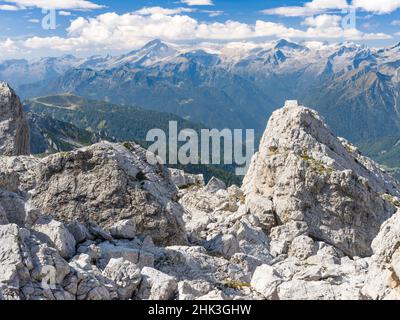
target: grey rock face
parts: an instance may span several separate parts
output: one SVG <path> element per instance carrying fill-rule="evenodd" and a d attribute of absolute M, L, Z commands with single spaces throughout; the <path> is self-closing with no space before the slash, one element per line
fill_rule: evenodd
<path fill-rule="evenodd" d="M 14 223 L 20 226 L 24 226 L 27 216 L 24 198 L 14 193 L 0 190 L 0 204 L 4 211 L 6 217 L 9 223 Z"/>
<path fill-rule="evenodd" d="M 72 258 L 76 252 L 76 241 L 74 237 L 65 226 L 61 223 L 55 220 L 50 217 L 42 216 L 35 223 L 31 229 L 36 232 L 34 234 L 44 242 L 57 249 L 61 256 L 66 259 Z"/>
<path fill-rule="evenodd" d="M 111 259 L 103 272 L 106 277 L 114 281 L 118 286 L 118 291 L 119 299 L 125 300 L 133 298 L 133 294 L 138 287 L 142 279 L 141 273 L 137 266 L 129 261 L 119 258 L 121 259 Z"/>
<path fill-rule="evenodd" d="M 5 225 L 9 223 L 8 218 L 7 220 L 7 215 L 4 209 L 0 203 L 0 225 Z"/>
<path fill-rule="evenodd" d="M 263 295 L 270 300 L 277 299 L 277 290 L 278 286 L 283 282 L 282 278 L 278 272 L 272 267 L 267 265 L 263 265 L 258 267 L 254 273 L 251 283 L 252 287 Z"/>
<path fill-rule="evenodd" d="M 0 156 L 0 189 L 2 189 L 10 192 L 23 194 L 27 191 L 32 189 L 35 185 L 35 175 L 36 167 L 40 161 L 39 159 L 32 156 L 20 156 L 14 157 L 4 156 Z"/>
<path fill-rule="evenodd" d="M 110 233 L 114 238 L 127 239 L 134 239 L 136 234 L 136 226 L 133 220 L 126 219 L 128 220 L 123 220 L 119 221 L 113 225 L 110 229 Z"/>
<path fill-rule="evenodd" d="M 206 186 L 206 190 L 211 193 L 214 193 L 220 190 L 224 190 L 227 188 L 226 184 L 222 181 L 215 177 L 213 177 L 208 183 Z"/>
<path fill-rule="evenodd" d="M 21 103 L 18 97 L 12 89 L 4 82 L 0 82 L 0 155 L 13 156 L 22 155 L 26 155 L 30 153 L 30 146 L 29 127 L 28 122 L 24 115 Z"/>
<path fill-rule="evenodd" d="M 152 236 L 157 243 L 183 243 L 185 239 L 181 218 L 183 211 L 180 205 L 174 201 L 177 192 L 176 188 L 168 178 L 168 172 L 162 167 L 150 166 L 146 161 L 145 150 L 136 145 L 131 145 L 129 150 L 121 145 L 102 142 L 90 147 L 79 149 L 73 152 L 53 155 L 42 160 L 37 169 L 36 187 L 32 192 L 32 201 L 43 213 L 51 215 L 57 220 L 65 223 L 75 219 L 81 222 L 93 221 L 105 228 L 110 227 L 116 222 L 126 219 L 131 219 L 135 222 L 138 233 Z"/>
<path fill-rule="evenodd" d="M 379 233 L 373 242 L 372 246 L 374 251 L 369 272 L 364 287 L 362 291 L 364 295 L 371 299 L 375 299 L 400 300 L 400 210 L 394 216 L 383 224 Z"/>
<path fill-rule="evenodd" d="M 72 221 L 71 223 L 67 224 L 68 231 L 72 234 L 76 242 L 77 243 L 81 243 L 85 241 L 86 239 L 91 238 L 91 236 L 87 228 L 82 224 L 77 221 Z"/>
<path fill-rule="evenodd" d="M 63 260 L 56 250 L 47 246 L 25 229 L 20 228 L 14 224 L 10 224 L 0 227 L 0 287 L 4 285 L 3 298 L 8 299 L 47 299 L 51 300 L 58 299 L 62 300 L 71 299 L 72 297 L 67 291 L 63 289 L 62 284 L 70 269 L 67 262 Z"/>
<path fill-rule="evenodd" d="M 175 278 L 164 273 L 152 268 L 147 267 L 143 268 L 141 273 L 143 278 L 139 292 L 139 299 L 162 300 L 169 300 L 173 299 L 175 294 L 177 290 L 177 282 Z"/>
<path fill-rule="evenodd" d="M 351 256 L 367 256 L 372 253 L 371 243 L 379 231 L 380 225 L 394 214 L 396 209 L 393 204 L 400 191 L 398 184 L 388 175 L 381 171 L 375 163 L 359 154 L 355 148 L 347 143 L 336 138 L 315 111 L 299 106 L 295 103 L 289 103 L 283 108 L 273 113 L 261 142 L 260 150 L 254 157 L 249 171 L 244 180 L 243 188 L 245 192 L 247 209 L 264 222 L 265 230 L 294 221 L 304 221 L 307 225 L 307 235 L 315 239 L 326 241 Z"/>

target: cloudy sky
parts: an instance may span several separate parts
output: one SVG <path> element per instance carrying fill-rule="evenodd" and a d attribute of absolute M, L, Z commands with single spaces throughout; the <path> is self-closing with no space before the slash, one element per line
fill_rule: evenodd
<path fill-rule="evenodd" d="M 135 49 L 156 38 L 175 43 L 249 41 L 264 41 L 280 38 L 286 38 L 294 41 L 311 40 L 336 42 L 349 41 L 365 43 L 371 46 L 390 46 L 400 41 L 400 0 L 311 0 L 307 1 L 243 0 L 147 0 L 10 0 L 0 1 L 0 59 L 15 57 L 35 57 L 70 53 L 81 55 L 112 53 Z"/>

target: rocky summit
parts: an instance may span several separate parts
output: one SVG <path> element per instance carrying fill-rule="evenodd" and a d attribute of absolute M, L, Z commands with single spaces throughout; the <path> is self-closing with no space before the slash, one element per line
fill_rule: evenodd
<path fill-rule="evenodd" d="M 127 299 L 178 300 L 210 299 L 217 300 L 265 299 L 276 300 L 303 299 L 311 300 L 328 299 L 400 299 L 400 187 L 396 181 L 344 139 L 336 138 L 316 112 L 291 101 L 273 114 L 242 187 L 229 186 L 214 177 L 207 185 L 202 177 L 146 162 L 146 151 L 134 143 L 121 144 L 102 142 L 66 153 L 60 153 L 43 158 L 29 157 L 27 127 L 19 100 L 7 85 L 0 84 L 1 122 L 0 193 L 0 300 L 102 300 Z"/>
<path fill-rule="evenodd" d="M 28 122 L 23 112 L 23 109 L 20 101 L 18 97 L 15 93 L 6 83 L 0 82 L 0 155 L 12 156 L 17 155 L 24 155 L 29 154 L 30 143 Z"/>

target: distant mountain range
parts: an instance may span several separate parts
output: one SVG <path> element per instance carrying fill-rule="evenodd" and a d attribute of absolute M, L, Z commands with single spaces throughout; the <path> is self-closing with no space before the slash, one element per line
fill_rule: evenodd
<path fill-rule="evenodd" d="M 196 45 L 191 47 L 177 46 L 154 40 L 142 48 L 121 56 L 95 56 L 88 58 L 76 58 L 70 55 L 57 58 L 44 58 L 38 61 L 11 60 L 0 63 L 0 79 L 11 83 L 22 97 L 27 98 L 68 92 L 91 99 L 102 100 L 126 106 L 136 105 L 146 109 L 175 114 L 182 118 L 195 123 L 204 123 L 207 127 L 254 128 L 259 136 L 265 128 L 266 122 L 273 110 L 283 105 L 285 100 L 296 99 L 321 113 L 336 134 L 362 146 L 363 151 L 370 155 L 390 154 L 400 137 L 400 44 L 389 48 L 376 49 L 351 43 L 331 44 L 312 42 L 298 44 L 283 40 L 262 44 L 245 43 Z M 397 141 L 390 145 L 387 139 Z"/>

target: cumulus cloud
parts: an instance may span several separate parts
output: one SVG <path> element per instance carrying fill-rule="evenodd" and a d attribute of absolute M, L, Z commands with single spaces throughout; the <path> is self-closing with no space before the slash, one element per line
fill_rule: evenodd
<path fill-rule="evenodd" d="M 186 4 L 190 6 L 213 6 L 214 4 L 212 0 L 181 0 L 181 2 Z"/>
<path fill-rule="evenodd" d="M 400 0 L 353 0 L 352 4 L 356 7 L 366 11 L 375 13 L 380 14 L 385 14 L 393 12 L 400 8 Z"/>
<path fill-rule="evenodd" d="M 342 18 L 341 16 L 333 15 L 323 14 L 318 16 L 308 17 L 304 20 L 302 24 L 307 26 L 321 29 L 326 28 L 339 27 Z"/>
<path fill-rule="evenodd" d="M 79 17 L 72 20 L 68 28 L 66 36 L 41 37 L 37 36 L 5 43 L 3 41 L 0 47 L 0 52 L 10 52 L 11 48 L 18 48 L 19 53 L 29 50 L 46 50 L 66 52 L 84 51 L 93 52 L 126 51 L 139 48 L 149 41 L 157 38 L 168 42 L 177 43 L 199 41 L 218 42 L 222 41 L 263 40 L 269 38 L 280 38 L 310 40 L 326 39 L 351 40 L 388 39 L 392 36 L 380 33 L 364 33 L 354 28 L 342 28 L 338 16 L 325 14 L 306 18 L 303 23 L 304 28 L 291 28 L 281 23 L 259 20 L 252 24 L 229 20 L 222 22 L 203 22 L 183 14 L 172 15 L 168 14 L 140 14 L 136 12 L 121 14 L 110 12 L 89 18 Z"/>
<path fill-rule="evenodd" d="M 60 37 L 52 37 L 44 38 L 36 37 L 26 40 L 24 45 L 30 48 L 41 48 L 52 47 L 62 51 L 75 50 L 114 49 L 121 50 L 130 49 L 141 46 L 150 40 L 157 38 L 167 41 L 176 42 L 198 40 L 233 40 L 252 39 L 261 37 L 321 39 L 337 39 L 344 38 L 349 40 L 362 39 L 387 39 L 391 37 L 384 34 L 365 34 L 355 29 L 343 29 L 340 25 L 340 17 L 325 14 L 314 17 L 310 17 L 304 21 L 304 25 L 309 27 L 305 30 L 290 28 L 280 23 L 259 20 L 254 24 L 250 24 L 229 20 L 222 23 L 218 22 L 208 23 L 199 21 L 186 15 L 179 15 L 157 14 L 145 15 L 134 13 L 128 13 L 120 15 L 116 13 L 106 13 L 93 18 L 86 18 L 80 17 L 72 21 L 67 30 L 68 36 L 64 38 Z"/>
<path fill-rule="evenodd" d="M 4 0 L 4 2 L 10 3 L 16 8 L 21 9 L 32 8 L 55 9 L 76 9 L 80 10 L 84 9 L 88 10 L 89 9 L 97 9 L 104 8 L 104 5 L 99 5 L 90 1 L 86 0 L 50 0 L 52 1 L 46 0 Z"/>

